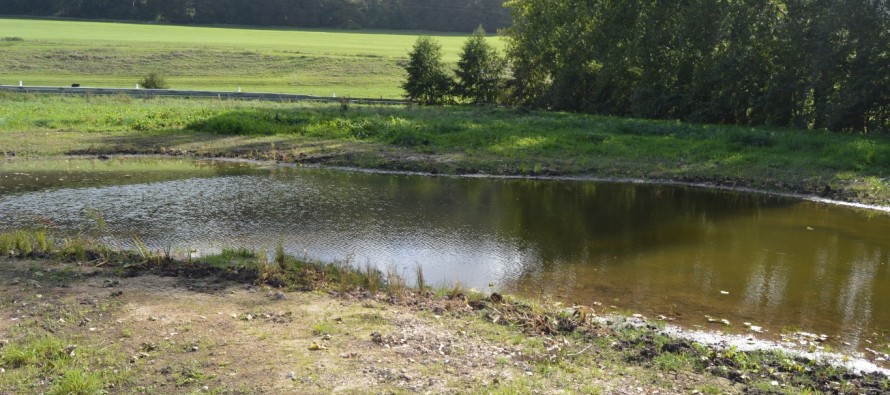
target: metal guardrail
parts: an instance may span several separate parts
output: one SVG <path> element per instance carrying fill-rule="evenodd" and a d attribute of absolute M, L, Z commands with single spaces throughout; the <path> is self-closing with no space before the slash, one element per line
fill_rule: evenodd
<path fill-rule="evenodd" d="M 341 97 L 325 97 L 308 95 L 273 93 L 247 92 L 212 91 L 157 89 L 98 88 L 90 87 L 56 87 L 0 85 L 0 91 L 11 92 L 41 94 L 86 95 L 108 95 L 123 94 L 138 98 L 161 97 L 206 98 L 237 100 L 292 101 L 306 101 L 339 103 L 345 100 L 351 103 L 362 104 L 395 105 L 404 105 L 412 103 L 406 100 Z"/>

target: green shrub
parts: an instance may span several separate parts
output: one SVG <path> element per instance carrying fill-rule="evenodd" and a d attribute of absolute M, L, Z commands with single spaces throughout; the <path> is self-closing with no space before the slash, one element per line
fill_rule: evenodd
<path fill-rule="evenodd" d="M 140 86 L 146 89 L 167 89 L 168 85 L 164 76 L 157 72 L 150 72 L 142 78 L 139 82 Z"/>

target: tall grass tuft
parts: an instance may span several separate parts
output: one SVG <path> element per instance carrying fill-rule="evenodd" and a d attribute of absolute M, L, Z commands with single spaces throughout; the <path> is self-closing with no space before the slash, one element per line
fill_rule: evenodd
<path fill-rule="evenodd" d="M 66 239 L 60 251 L 60 253 L 64 258 L 79 261 L 85 261 L 87 258 L 89 246 L 85 240 L 78 238 L 73 238 L 71 239 Z"/>
<path fill-rule="evenodd" d="M 26 231 L 16 231 L 13 235 L 15 242 L 15 249 L 19 255 L 28 256 L 33 252 L 33 244 L 30 232 Z"/>
<path fill-rule="evenodd" d="M 7 232 L 0 234 L 0 255 L 29 256 L 36 254 L 51 252 L 54 247 L 52 242 L 44 229 L 38 229 L 34 230 L 20 230 L 12 232 Z"/>
<path fill-rule="evenodd" d="M 15 242 L 12 234 L 8 233 L 2 233 L 0 236 L 0 255 L 4 256 L 9 255 L 13 255 L 15 247 Z"/>
<path fill-rule="evenodd" d="M 102 214 L 97 210 L 92 208 L 87 210 L 85 217 L 88 224 L 87 231 L 91 231 L 102 232 L 106 230 L 108 226 L 107 222 Z"/>
<path fill-rule="evenodd" d="M 283 243 L 283 238 L 279 238 L 279 239 L 276 245 L 275 252 L 275 263 L 277 263 L 279 267 L 282 271 L 287 270 L 287 261 Z"/>
<path fill-rule="evenodd" d="M 419 292 L 423 294 L 426 288 L 425 276 L 424 275 L 423 268 L 419 263 L 415 268 L 416 282 L 416 286 Z"/>
<path fill-rule="evenodd" d="M 392 296 L 399 297 L 403 296 L 407 288 L 406 281 L 399 272 L 395 265 L 389 265 L 387 269 L 386 276 L 387 287 L 389 292 Z"/>
<path fill-rule="evenodd" d="M 48 237 L 45 229 L 39 229 L 32 232 L 35 243 L 35 247 L 38 252 L 42 252 L 46 253 L 51 251 L 52 245 L 52 241 Z"/>
<path fill-rule="evenodd" d="M 367 290 L 373 294 L 377 293 L 380 287 L 381 279 L 381 275 L 380 271 L 369 262 L 365 266 L 364 274 L 366 278 L 367 282 Z"/>
<path fill-rule="evenodd" d="M 55 381 L 48 394 L 51 395 L 90 395 L 99 393 L 103 390 L 104 384 L 101 375 L 97 373 L 86 371 L 82 369 L 73 369 L 65 372 L 62 377 Z"/>

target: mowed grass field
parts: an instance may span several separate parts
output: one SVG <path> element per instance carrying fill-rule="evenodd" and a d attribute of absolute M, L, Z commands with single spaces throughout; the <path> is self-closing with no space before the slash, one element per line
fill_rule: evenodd
<path fill-rule="evenodd" d="M 0 84 L 13 85 L 20 81 L 33 86 L 67 86 L 73 83 L 94 87 L 133 87 L 143 75 L 151 71 L 158 71 L 165 75 L 171 88 L 232 91 L 271 92 L 375 98 L 400 98 L 403 94 L 400 86 L 406 76 L 403 67 L 414 42 L 422 32 L 376 31 L 291 30 L 227 27 L 201 27 L 95 22 L 18 19 L 0 19 Z M 435 33 L 434 37 L 443 47 L 446 62 L 456 63 L 465 35 Z M 498 37 L 490 37 L 491 42 L 500 48 L 504 45 Z"/>

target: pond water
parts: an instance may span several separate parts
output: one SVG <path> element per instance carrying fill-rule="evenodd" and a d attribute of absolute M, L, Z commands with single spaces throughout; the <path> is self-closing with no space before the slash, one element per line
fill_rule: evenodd
<path fill-rule="evenodd" d="M 336 170 L 256 166 L 243 163 L 148 158 L 101 160 L 77 159 L 48 161 L 20 160 L 0 162 L 0 230 L 43 226 L 63 234 L 90 231 L 96 213 L 108 224 L 101 237 L 113 246 L 128 248 L 137 234 L 149 247 L 212 253 L 229 246 L 272 250 L 280 240 L 289 253 L 324 260 L 350 259 L 357 264 L 399 270 L 410 280 L 417 265 L 421 265 L 428 281 L 537 296 L 546 295 L 568 303 L 599 304 L 652 317 L 661 314 L 685 326 L 744 333 L 746 320 L 774 334 L 795 329 L 830 335 L 835 349 L 889 348 L 884 332 L 890 324 L 890 215 L 782 197 L 676 186 L 580 181 L 417 176 Z M 709 324 L 705 316 L 729 320 L 733 326 Z"/>

